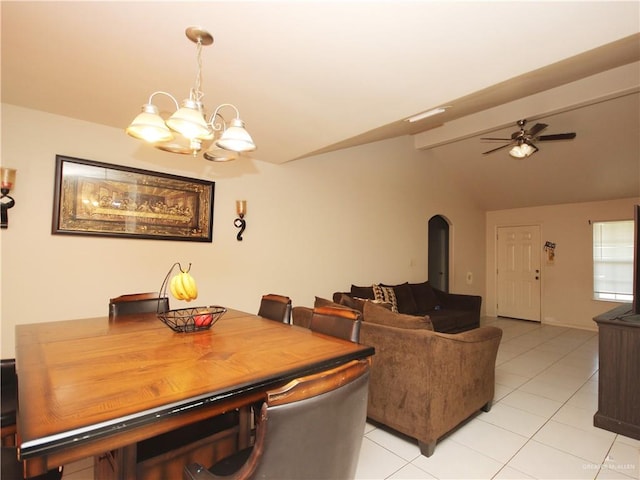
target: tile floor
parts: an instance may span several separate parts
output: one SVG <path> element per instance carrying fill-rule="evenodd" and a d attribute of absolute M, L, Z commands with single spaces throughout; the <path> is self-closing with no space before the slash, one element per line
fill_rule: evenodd
<path fill-rule="evenodd" d="M 356 476 L 357 480 L 488 479 L 504 480 L 517 479 L 579 479 L 620 480 L 639 479 L 640 441 L 632 439 L 593 427 L 593 414 L 597 411 L 598 353 L 597 332 L 543 325 L 533 322 L 487 317 L 481 323 L 498 326 L 504 331 L 496 366 L 496 393 L 493 407 L 489 413 L 479 413 L 438 443 L 434 455 L 428 459 L 420 454 L 416 441 L 376 426 L 367 424 Z M 63 480 L 92 480 L 94 475 L 90 459 L 66 466 Z"/>
<path fill-rule="evenodd" d="M 496 390 L 494 404 L 490 412 L 480 413 L 438 442 L 434 455 L 429 458 L 421 456 L 416 441 L 368 424 L 364 439 L 356 478 L 360 480 L 400 479 L 405 480 L 442 479 L 612 479 L 626 480 L 639 478 L 640 442 L 593 426 L 593 415 L 597 410 L 598 368 L 598 332 L 543 325 L 533 322 L 487 317 L 481 323 L 496 326 L 504 330 L 496 365 Z"/>

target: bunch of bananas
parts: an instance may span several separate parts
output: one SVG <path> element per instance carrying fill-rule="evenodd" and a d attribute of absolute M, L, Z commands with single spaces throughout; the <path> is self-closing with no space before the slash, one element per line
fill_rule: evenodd
<path fill-rule="evenodd" d="M 197 298 L 198 292 L 195 280 L 188 271 L 179 270 L 181 271 L 172 277 L 169 285 L 172 295 L 179 300 L 184 300 L 188 302 Z"/>

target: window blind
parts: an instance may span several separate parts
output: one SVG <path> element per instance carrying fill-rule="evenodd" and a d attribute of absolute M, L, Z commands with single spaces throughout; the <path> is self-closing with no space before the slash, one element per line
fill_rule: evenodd
<path fill-rule="evenodd" d="M 633 228 L 634 224 L 632 220 L 623 221 L 593 222 L 593 229 L 594 299 L 621 302 L 631 302 L 633 298 L 632 290 L 633 286 L 633 245 L 634 239 Z"/>

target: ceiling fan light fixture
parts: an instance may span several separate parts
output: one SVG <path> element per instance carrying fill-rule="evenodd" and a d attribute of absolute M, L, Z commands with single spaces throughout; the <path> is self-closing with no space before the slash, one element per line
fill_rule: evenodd
<path fill-rule="evenodd" d="M 511 134 L 510 138 L 481 137 L 481 140 L 496 141 L 503 141 L 508 143 L 484 152 L 483 156 L 503 149 L 512 146 L 509 151 L 509 155 L 514 158 L 522 159 L 530 156 L 539 150 L 533 142 L 572 139 L 576 137 L 576 133 L 572 132 L 546 135 L 539 134 L 549 126 L 543 123 L 536 123 L 530 130 L 525 130 L 526 120 L 519 120 L 517 123 L 519 130 Z"/>
<path fill-rule="evenodd" d="M 518 159 L 525 158 L 531 155 L 537 151 L 536 147 L 526 142 L 522 142 L 515 146 L 509 151 L 509 155 L 513 157 Z"/>

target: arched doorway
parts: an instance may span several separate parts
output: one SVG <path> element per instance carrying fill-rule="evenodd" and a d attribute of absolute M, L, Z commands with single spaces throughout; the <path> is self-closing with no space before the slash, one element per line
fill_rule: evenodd
<path fill-rule="evenodd" d="M 447 292 L 449 291 L 449 223 L 441 215 L 436 215 L 429 219 L 428 226 L 428 279 L 431 285 L 440 290 Z"/>

